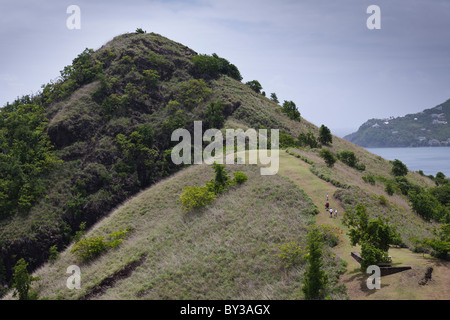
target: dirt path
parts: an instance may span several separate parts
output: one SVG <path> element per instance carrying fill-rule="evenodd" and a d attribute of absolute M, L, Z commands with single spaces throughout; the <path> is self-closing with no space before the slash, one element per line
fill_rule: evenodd
<path fill-rule="evenodd" d="M 309 170 L 310 165 L 299 159 L 289 155 L 285 152 L 280 152 L 280 165 L 279 174 L 287 177 L 297 184 L 302 189 L 306 192 L 319 209 L 319 213 L 316 217 L 316 225 L 328 225 L 338 227 L 346 232 L 349 230 L 342 223 L 342 217 L 344 210 L 339 201 L 332 197 L 337 188 L 331 184 L 320 179 Z M 347 272 L 341 276 L 341 282 L 346 285 L 350 299 L 360 299 L 361 283 L 359 280 L 365 280 L 359 269 L 359 264 L 351 257 L 350 252 L 356 249 L 351 247 L 348 237 L 345 236 L 341 238 L 339 245 L 334 248 L 337 255 L 347 262 Z M 324 208 L 327 201 L 327 193 L 330 206 L 330 208 L 339 210 L 337 218 L 330 218 L 330 213 Z"/>
<path fill-rule="evenodd" d="M 373 300 L 392 299 L 403 299 L 412 300 L 416 299 L 433 300 L 450 299 L 450 264 L 433 258 L 413 253 L 407 249 L 390 249 L 389 253 L 392 257 L 395 265 L 409 265 L 413 269 L 381 278 L 381 290 L 368 290 L 366 283 L 367 275 L 361 272 L 360 266 L 350 255 L 351 251 L 359 251 L 359 249 L 351 246 L 348 236 L 343 236 L 338 246 L 334 248 L 336 254 L 347 262 L 347 272 L 340 277 L 340 282 L 346 285 L 349 298 L 353 300 L 369 299 Z M 309 165 L 303 161 L 284 152 L 280 152 L 280 163 L 279 174 L 288 177 L 306 192 L 319 209 L 319 213 L 316 217 L 316 224 L 328 225 L 340 228 L 346 233 L 348 229 L 342 223 L 342 219 L 344 210 L 333 195 L 337 188 L 331 184 L 320 179 L 310 172 Z M 434 281 L 422 287 L 419 283 L 429 266 L 434 267 Z M 331 218 L 325 207 L 327 193 L 329 197 L 330 207 L 338 210 L 338 218 Z"/>

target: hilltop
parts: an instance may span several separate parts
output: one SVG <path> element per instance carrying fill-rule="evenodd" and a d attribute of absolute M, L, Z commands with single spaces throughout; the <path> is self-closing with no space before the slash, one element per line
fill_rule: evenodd
<path fill-rule="evenodd" d="M 408 147 L 439 146 L 450 146 L 450 100 L 447 101 L 435 107 L 418 113 L 406 115 L 402 117 L 383 119 L 371 119 L 361 125 L 357 132 L 350 134 L 343 138 L 362 147 L 374 148 L 379 147 Z"/>
<path fill-rule="evenodd" d="M 325 266 L 330 282 L 327 295 L 331 299 L 370 298 L 371 294 L 361 289 L 361 273 L 348 253 L 352 250 L 342 220 L 343 213 L 363 204 L 367 207 L 371 218 L 388 218 L 401 234 L 401 259 L 414 262 L 413 284 L 420 280 L 426 264 L 436 266 L 436 283 L 417 292 L 413 298 L 444 298 L 449 296 L 444 288 L 449 265 L 429 255 L 435 253 L 432 249 L 419 247 L 417 240 L 434 237 L 434 230 L 450 220 L 445 205 L 445 177 L 426 177 L 412 171 L 396 178 L 392 173 L 392 163 L 336 136 L 328 143 L 320 144 L 317 139 L 323 130 L 292 111 L 293 103 L 279 103 L 242 81 L 238 68 L 220 56 L 199 54 L 183 45 L 156 34 L 131 33 L 118 36 L 96 51 L 87 49 L 62 71 L 59 81 L 44 86 L 41 93 L 33 97 L 26 96 L 4 107 L 0 114 L 1 149 L 10 151 L 1 153 L 0 281 L 6 287 L 11 279 L 14 266 L 20 258 L 26 259 L 30 270 L 41 278 L 33 288 L 40 298 L 55 299 L 303 299 L 301 287 L 306 267 L 304 260 L 292 258 L 293 266 L 287 265 L 282 253 L 304 254 L 305 240 L 310 226 L 319 225 L 327 242 L 324 250 Z M 244 184 L 232 187 L 206 207 L 185 212 L 178 201 L 186 186 L 202 186 L 215 176 L 211 167 L 206 165 L 175 165 L 171 160 L 171 150 L 178 143 L 171 141 L 171 132 L 181 127 L 193 133 L 194 121 L 203 121 L 203 129 L 280 129 L 280 170 L 276 176 L 261 176 L 257 165 L 228 165 L 224 168 L 230 175 L 239 170 L 249 177 Z M 92 261 L 79 261 L 71 250 L 82 240 L 102 243 L 103 239 L 110 239 L 115 245 Z M 429 194 L 434 215 L 426 216 L 411 204 L 413 192 Z M 82 270 L 82 290 L 71 290 L 66 287 L 67 266 L 79 265 Z M 325 193 L 329 194 L 333 208 L 339 208 L 339 218 L 331 220 L 324 212 Z M 333 166 L 328 166 L 320 154 L 325 149 L 338 158 Z M 405 285 L 394 279 L 387 296 L 405 297 L 395 291 Z M 349 162 L 351 153 L 355 161 Z"/>

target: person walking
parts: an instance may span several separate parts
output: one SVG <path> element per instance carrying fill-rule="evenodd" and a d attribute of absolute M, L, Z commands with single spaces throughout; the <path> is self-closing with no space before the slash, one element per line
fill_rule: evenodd
<path fill-rule="evenodd" d="M 333 210 L 331 207 L 329 211 L 330 213 L 330 218 L 332 218 L 333 214 Z"/>
<path fill-rule="evenodd" d="M 329 210 L 329 202 L 326 202 L 325 206 L 327 211 Z"/>
<path fill-rule="evenodd" d="M 337 209 L 335 209 L 334 214 L 335 214 L 335 218 L 337 218 L 338 213 Z"/>

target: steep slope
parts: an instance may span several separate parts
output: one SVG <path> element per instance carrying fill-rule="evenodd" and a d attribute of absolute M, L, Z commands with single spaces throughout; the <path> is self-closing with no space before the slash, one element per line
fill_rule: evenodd
<path fill-rule="evenodd" d="M 395 180 L 391 173 L 392 164 L 347 141 L 333 136 L 333 144 L 321 147 L 335 154 L 350 150 L 365 167 L 363 171 L 349 166 L 340 160 L 330 169 L 319 155 L 321 149 L 299 147 L 298 134 L 309 132 L 317 138 L 320 129 L 302 118 L 300 122 L 289 119 L 280 106 L 241 82 L 236 68 L 223 59 L 198 55 L 192 50 L 156 34 L 125 34 L 117 37 L 97 51 L 85 51 L 63 72 L 61 81 L 45 86 L 40 96 L 22 99 L 5 108 L 14 115 L 21 105 L 36 104 L 49 120 L 42 124 L 60 162 L 37 178 L 38 184 L 48 185 L 26 211 L 13 210 L 0 223 L 1 257 L 1 281 L 7 284 L 17 259 L 26 258 L 32 271 L 50 258 L 50 247 L 55 246 L 62 255 L 53 263 L 48 263 L 37 272 L 42 278 L 37 287 L 40 297 L 53 299 L 138 298 L 146 299 L 173 298 L 259 299 L 268 298 L 286 299 L 301 298 L 300 285 L 305 266 L 301 264 L 286 271 L 279 257 L 281 245 L 294 241 L 302 243 L 306 236 L 306 225 L 327 223 L 322 214 L 315 218 L 311 215 L 315 207 L 322 208 L 323 204 L 318 191 L 329 185 L 330 195 L 343 211 L 362 203 L 368 207 L 372 217 L 388 217 L 399 227 L 405 247 L 414 248 L 413 238 L 431 237 L 438 223 L 426 221 L 412 210 L 404 187 L 430 189 L 435 181 L 409 171 L 405 180 Z M 204 210 L 185 214 L 177 201 L 183 186 L 203 184 L 214 176 L 205 165 L 186 168 L 172 164 L 170 152 L 175 143 L 169 138 L 176 128 L 185 128 L 192 132 L 195 120 L 203 120 L 204 128 L 280 129 L 282 146 L 290 147 L 289 152 L 309 162 L 307 166 L 284 162 L 278 176 L 261 177 L 256 166 L 227 166 L 228 171 L 241 170 L 249 175 L 247 183 L 226 193 Z M 79 230 L 88 229 L 84 237 L 108 236 L 127 227 L 131 228 L 129 235 L 117 249 L 108 251 L 93 262 L 80 264 L 70 252 Z M 345 299 L 345 292 L 336 279 L 343 270 L 340 260 L 327 253 L 327 270 L 332 277 L 331 298 Z M 83 271 L 82 290 L 69 290 L 65 285 L 66 267 L 78 263 Z M 338 255 L 347 261 L 350 248 L 338 248 Z M 394 193 L 390 197 L 385 192 L 387 183 L 394 184 Z M 198 68 L 196 56 L 209 62 Z"/>
<path fill-rule="evenodd" d="M 401 117 L 386 119 L 370 119 L 359 128 L 357 132 L 351 134 L 344 137 L 347 140 L 363 147 L 408 147 L 431 146 L 450 146 L 450 99 L 445 102 L 433 108 L 425 110 L 419 113 L 411 114 Z"/>
<path fill-rule="evenodd" d="M 89 264 L 78 261 L 68 248 L 53 264 L 47 264 L 35 273 L 42 278 L 38 287 L 40 297 L 52 299 L 268 299 L 301 299 L 301 281 L 305 269 L 304 265 L 287 269 L 283 267 L 279 246 L 292 241 L 304 242 L 307 228 L 314 220 L 315 205 L 295 184 L 280 176 L 261 176 L 257 166 L 245 165 L 226 167 L 229 173 L 238 170 L 245 172 L 249 179 L 242 185 L 232 188 L 215 200 L 213 204 L 200 211 L 184 212 L 177 201 L 185 186 L 202 185 L 214 177 L 214 172 L 209 166 L 201 165 L 188 168 L 146 190 L 114 211 L 90 230 L 86 237 L 106 236 L 113 231 L 129 227 L 132 231 L 121 246 L 107 252 Z M 70 275 L 65 273 L 67 267 L 76 264 L 81 268 L 81 290 L 71 290 L 66 287 L 66 280 Z M 340 263 L 327 251 L 326 271 L 337 276 L 340 272 Z M 345 299 L 345 294 L 336 281 L 331 281 L 331 295 L 333 299 Z"/>
<path fill-rule="evenodd" d="M 238 69 L 221 57 L 200 55 L 185 46 L 153 33 L 145 34 L 128 33 L 115 38 L 96 51 L 87 49 L 74 59 L 73 64 L 63 69 L 59 80 L 43 86 L 41 93 L 33 97 L 25 96 L 1 109 L 0 126 L 1 161 L 0 202 L 2 210 L 0 216 L 0 283 L 8 286 L 14 265 L 21 257 L 27 260 L 32 270 L 48 259 L 50 250 L 54 245 L 59 251 L 69 244 L 77 232 L 93 225 L 123 201 L 182 168 L 173 164 L 170 158 L 170 150 L 177 143 L 171 141 L 171 133 L 178 128 L 185 128 L 192 132 L 194 120 L 203 120 L 203 129 L 223 127 L 225 122 L 232 127 L 275 128 L 293 136 L 314 126 L 305 121 L 299 123 L 288 119 L 277 104 L 257 93 L 241 82 Z M 195 57 L 203 58 L 196 62 Z"/>

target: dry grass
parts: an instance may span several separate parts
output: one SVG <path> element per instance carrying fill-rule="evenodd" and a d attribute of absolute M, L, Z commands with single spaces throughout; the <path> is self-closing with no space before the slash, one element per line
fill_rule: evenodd
<path fill-rule="evenodd" d="M 231 189 L 217 199 L 211 206 L 200 211 L 187 213 L 182 211 L 177 200 L 186 185 L 203 185 L 214 176 L 211 168 L 202 165 L 191 167 L 161 182 L 130 200 L 101 221 L 88 233 L 89 237 L 104 235 L 128 227 L 132 228 L 131 236 L 118 249 L 109 251 L 91 263 L 76 262 L 68 247 L 54 264 L 46 264 L 34 274 L 42 278 L 37 287 L 40 297 L 52 299 L 78 299 L 88 293 L 90 289 L 131 262 L 146 254 L 147 258 L 129 277 L 119 281 L 103 295 L 97 298 L 107 299 L 301 299 L 301 276 L 304 270 L 302 266 L 288 270 L 284 269 L 277 255 L 279 251 L 277 245 L 293 240 L 300 241 L 306 236 L 306 227 L 315 220 L 309 213 L 313 211 L 313 204 L 298 187 L 288 180 L 279 176 L 261 176 L 258 165 L 227 166 L 227 171 L 241 170 L 250 178 L 244 185 Z M 66 268 L 74 264 L 79 265 L 82 273 L 82 290 L 70 290 L 66 288 Z"/>

